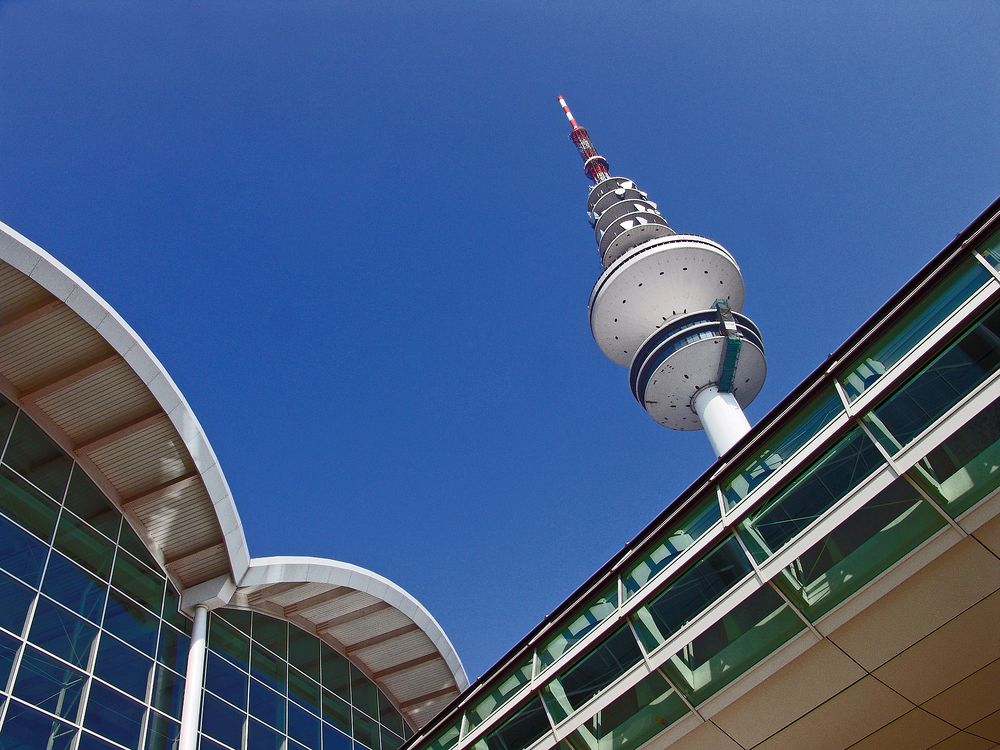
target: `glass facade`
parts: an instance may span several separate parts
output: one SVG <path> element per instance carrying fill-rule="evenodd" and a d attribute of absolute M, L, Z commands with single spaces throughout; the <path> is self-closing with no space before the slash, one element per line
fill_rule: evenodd
<path fill-rule="evenodd" d="M 36 750 L 40 748 L 170 750 L 177 747 L 191 621 L 179 611 L 179 596 L 139 537 L 83 471 L 23 412 L 0 397 L 0 702 L 0 750 Z M 274 748 L 282 750 L 397 750 L 411 731 L 385 695 L 348 660 L 319 639 L 282 620 L 241 610 L 218 610 L 210 613 L 201 738 L 202 748 Z"/>
<path fill-rule="evenodd" d="M 696 495 L 683 498 L 684 508 L 644 542 L 615 561 L 601 580 L 527 649 L 519 667 L 502 671 L 424 740 L 418 738 L 412 750 L 548 750 L 612 750 L 637 747 L 659 734 L 832 611 L 971 509 L 1000 488 L 1000 311 L 1000 285 L 987 266 L 998 267 L 1000 234 L 980 246 L 981 259 L 972 251 L 858 356 L 820 377 L 825 380 L 745 458 Z M 916 457 L 905 452 L 938 429 L 947 433 Z M 962 407 L 988 387 L 993 400 L 975 409 Z M 976 294 L 984 309 L 972 320 L 967 302 Z M 852 405 L 866 393 L 874 395 L 861 414 Z M 891 456 L 905 456 L 906 472 L 894 471 Z M 795 457 L 795 471 L 778 472 Z M 947 422 L 960 409 L 961 418 Z"/>

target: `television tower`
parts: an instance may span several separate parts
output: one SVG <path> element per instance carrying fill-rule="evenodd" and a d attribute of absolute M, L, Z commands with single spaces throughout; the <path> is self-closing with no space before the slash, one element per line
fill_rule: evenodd
<path fill-rule="evenodd" d="M 750 430 L 743 409 L 757 396 L 765 380 L 766 366 L 761 335 L 751 320 L 740 313 L 744 302 L 744 283 L 739 267 L 727 250 L 717 243 L 701 236 L 676 233 L 662 216 L 655 202 L 630 179 L 610 175 L 608 161 L 597 152 L 586 129 L 578 125 L 561 94 L 558 99 L 571 125 L 570 137 L 584 161 L 584 171 L 592 183 L 587 206 L 604 270 L 591 293 L 589 310 L 592 334 L 605 355 L 629 370 L 629 383 L 636 399 L 656 422 L 675 430 L 704 429 L 716 455 L 722 456 Z"/>

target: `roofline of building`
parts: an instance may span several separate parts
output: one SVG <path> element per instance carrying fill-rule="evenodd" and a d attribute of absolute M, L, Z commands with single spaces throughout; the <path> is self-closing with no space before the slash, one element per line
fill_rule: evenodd
<path fill-rule="evenodd" d="M 576 606 L 605 586 L 626 558 L 646 545 L 666 526 L 700 499 L 702 493 L 716 481 L 721 473 L 731 466 L 749 458 L 756 448 L 783 426 L 784 418 L 795 411 L 796 406 L 815 391 L 828 384 L 837 365 L 853 356 L 861 346 L 893 324 L 906 311 L 901 304 L 922 287 L 949 272 L 956 263 L 963 259 L 965 246 L 979 235 L 1000 227 L 1000 197 L 997 197 L 964 229 L 881 306 L 831 354 L 767 413 L 733 449 L 717 459 L 686 489 L 569 596 L 513 647 L 438 714 L 436 718 L 404 744 L 405 750 L 419 740 L 431 736 L 449 721 L 451 714 L 458 706 L 471 701 L 473 695 L 515 662 L 520 662 L 529 651 Z"/>
<path fill-rule="evenodd" d="M 251 559 L 240 517 L 222 468 L 202 427 L 187 401 L 163 366 L 139 336 L 107 302 L 75 274 L 42 248 L 0 221 L 0 259 L 27 277 L 63 303 L 104 339 L 142 381 L 178 433 L 206 489 L 222 533 L 232 584 L 239 588 L 270 583 L 336 583 L 377 597 L 413 621 L 432 643 L 452 674 L 459 691 L 469 686 L 468 678 L 457 652 L 442 628 L 419 601 L 392 581 L 369 570 L 335 560 L 309 557 L 279 557 Z"/>

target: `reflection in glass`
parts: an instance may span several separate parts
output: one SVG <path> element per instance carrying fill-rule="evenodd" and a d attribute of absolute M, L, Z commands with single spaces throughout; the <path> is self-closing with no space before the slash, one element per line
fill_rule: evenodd
<path fill-rule="evenodd" d="M 603 592 L 574 615 L 571 620 L 562 627 L 560 631 L 541 646 L 537 652 L 541 669 L 547 668 L 604 620 L 617 613 L 618 603 L 617 581 L 610 588 Z"/>
<path fill-rule="evenodd" d="M 588 653 L 547 684 L 543 692 L 543 698 L 553 718 L 557 723 L 567 718 L 589 700 L 617 680 L 628 670 L 641 660 L 642 654 L 630 628 L 626 625 L 610 635 L 597 647 Z"/>
<path fill-rule="evenodd" d="M 504 675 L 502 680 L 498 683 L 478 702 L 465 712 L 470 729 L 476 726 L 499 709 L 514 695 L 530 682 L 532 671 L 531 661 L 528 661 Z"/>
<path fill-rule="evenodd" d="M 689 712 L 685 703 L 669 686 L 665 679 L 658 673 L 654 672 L 646 677 L 624 694 L 596 714 L 566 739 L 572 750 L 635 750 Z"/>
<path fill-rule="evenodd" d="M 3 457 L 3 462 L 44 492 L 50 497 L 61 503 L 72 464 L 71 459 L 35 424 L 22 411 L 17 418 Z"/>
<path fill-rule="evenodd" d="M 474 744 L 475 750 L 523 750 L 531 745 L 551 729 L 540 698 L 536 696 L 498 727 Z"/>
<path fill-rule="evenodd" d="M 905 479 L 899 478 L 841 523 L 828 535 L 804 552 L 773 581 L 809 619 L 814 621 L 854 593 L 944 526 L 944 520 Z"/>
<path fill-rule="evenodd" d="M 107 590 L 107 586 L 54 550 L 50 556 L 41 589 L 44 593 L 91 621 L 96 623 L 100 622 Z"/>
<path fill-rule="evenodd" d="M 31 585 L 37 586 L 42 574 L 48 550 L 47 546 L 26 531 L 0 516 L 0 567 Z M 0 495 L 3 494 L 3 481 L 0 477 Z"/>
<path fill-rule="evenodd" d="M 773 589 L 767 587 L 757 591 L 688 644 L 666 662 L 664 670 L 676 686 L 696 705 L 725 686 L 770 654 L 806 626 Z"/>
<path fill-rule="evenodd" d="M 860 428 L 855 428 L 835 446 L 801 474 L 772 500 L 741 523 L 739 529 L 740 535 L 755 558 L 762 562 L 799 534 L 885 463 L 881 454 Z"/>
<path fill-rule="evenodd" d="M 158 635 L 159 618 L 138 604 L 112 588 L 109 592 L 103 626 L 121 639 L 150 656 L 154 656 Z"/>
<path fill-rule="evenodd" d="M 751 572 L 751 565 L 736 540 L 730 537 L 667 586 L 661 593 L 632 615 L 636 631 L 647 650 L 651 650 L 677 632 Z"/>
<path fill-rule="evenodd" d="M 83 673 L 29 646 L 25 650 L 20 663 L 14 688 L 15 695 L 36 706 L 71 721 L 75 721 L 86 677 Z"/>
<path fill-rule="evenodd" d="M 20 635 L 27 615 L 27 611 L 35 595 L 35 592 L 4 573 L 0 572 L 0 613 L 0 626 L 16 634 Z M 4 683 L 0 682 L 0 688 Z"/>
<path fill-rule="evenodd" d="M 0 746 L 5 750 L 38 750 L 43 747 L 47 750 L 69 750 L 77 731 L 70 726 L 32 709 L 10 700 L 0 737 Z"/>
<path fill-rule="evenodd" d="M 91 648 L 97 632 L 96 628 L 75 615 L 43 597 L 39 598 L 33 618 L 29 638 L 32 643 L 81 668 L 85 668 L 88 662 Z"/>
<path fill-rule="evenodd" d="M 738 471 L 727 478 L 722 485 L 722 492 L 728 510 L 733 508 L 759 486 L 774 472 L 788 461 L 810 440 L 844 411 L 840 396 L 830 387 L 811 399 L 810 403 L 797 411 L 796 415 L 759 450 L 754 458 L 749 461 Z"/>
<path fill-rule="evenodd" d="M 153 662 L 139 652 L 107 634 L 103 634 L 100 640 L 94 674 L 139 699 L 144 699 L 150 670 Z"/>
<path fill-rule="evenodd" d="M 716 496 L 713 492 L 710 496 L 700 501 L 684 514 L 682 518 L 672 523 L 670 527 L 626 574 L 621 577 L 626 600 L 633 595 L 721 519 L 721 513 Z"/>
<path fill-rule="evenodd" d="M 93 681 L 90 689 L 84 726 L 102 736 L 128 747 L 134 747 L 138 745 L 144 712 L 142 705 L 95 681 Z"/>

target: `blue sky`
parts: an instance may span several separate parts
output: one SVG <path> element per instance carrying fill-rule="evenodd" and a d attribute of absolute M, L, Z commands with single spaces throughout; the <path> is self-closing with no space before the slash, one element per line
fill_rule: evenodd
<path fill-rule="evenodd" d="M 447 630 L 473 678 L 486 669 L 706 468 L 713 458 L 703 434 L 667 432 L 647 418 L 628 392 L 626 372 L 603 358 L 589 334 L 585 303 L 601 268 L 585 211 L 587 184 L 554 96 L 562 91 L 613 167 L 648 190 L 676 229 L 713 237 L 737 256 L 747 283 L 746 310 L 764 333 L 770 376 L 748 416 L 755 422 L 996 196 L 1000 144 L 1000 5 L 996 2 L 508 2 L 8 2 L 0 3 L 0 219 L 48 249 L 103 295 L 145 339 L 185 393 L 220 458 L 241 513 L 252 555 L 311 554 L 358 563 L 396 580 L 422 601 Z"/>

